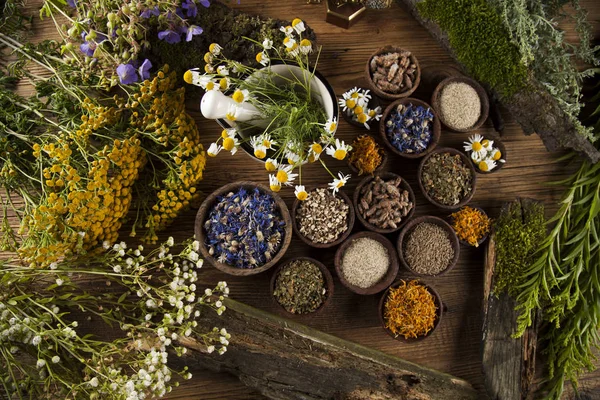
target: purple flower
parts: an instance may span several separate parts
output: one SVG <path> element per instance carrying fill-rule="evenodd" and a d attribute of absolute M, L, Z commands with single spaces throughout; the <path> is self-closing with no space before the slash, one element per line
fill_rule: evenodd
<path fill-rule="evenodd" d="M 176 32 L 172 30 L 166 30 L 158 33 L 158 38 L 165 41 L 170 44 L 180 43 L 181 39 L 180 35 Z"/>
<path fill-rule="evenodd" d="M 207 8 L 211 5 L 210 4 L 209 0 L 200 0 L 200 4 L 205 7 Z"/>
<path fill-rule="evenodd" d="M 72 8 L 75 8 L 76 6 L 77 1 L 75 0 L 67 0 L 67 4 Z"/>
<path fill-rule="evenodd" d="M 149 71 L 152 67 L 152 63 L 147 59 L 145 59 L 142 64 L 138 69 L 138 72 L 141 78 L 141 80 L 144 80 L 149 79 L 150 75 Z"/>
<path fill-rule="evenodd" d="M 96 48 L 96 44 L 94 42 L 90 41 L 91 42 L 86 41 L 79 46 L 81 52 L 85 55 L 89 57 L 93 57 Z"/>
<path fill-rule="evenodd" d="M 182 5 L 183 9 L 185 9 L 188 17 L 196 17 L 197 15 L 198 10 L 196 4 L 194 0 L 186 0 Z"/>
<path fill-rule="evenodd" d="M 159 16 L 160 12 L 158 6 L 153 7 L 155 8 L 146 8 L 140 15 L 141 18 L 149 18 L 152 16 Z"/>
<path fill-rule="evenodd" d="M 189 42 L 191 41 L 194 35 L 198 35 L 203 33 L 203 29 L 200 27 L 193 25 L 192 25 L 188 27 L 186 33 L 186 41 Z"/>
<path fill-rule="evenodd" d="M 185 19 L 186 17 L 184 13 L 182 8 L 181 7 L 177 7 L 175 12 L 177 16 L 178 16 L 182 19 Z"/>
<path fill-rule="evenodd" d="M 121 83 L 127 85 L 138 81 L 138 76 L 134 67 L 130 64 L 120 64 L 116 70 L 118 76 Z"/>

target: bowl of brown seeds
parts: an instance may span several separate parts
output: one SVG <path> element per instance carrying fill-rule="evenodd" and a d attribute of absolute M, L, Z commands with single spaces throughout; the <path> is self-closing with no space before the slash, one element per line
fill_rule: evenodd
<path fill-rule="evenodd" d="M 307 199 L 302 201 L 295 199 L 292 208 L 291 216 L 294 233 L 305 243 L 316 248 L 329 248 L 338 245 L 349 236 L 354 225 L 355 217 L 354 208 L 350 199 L 344 192 L 338 191 L 335 196 L 327 187 L 317 187 L 308 193 Z"/>
<path fill-rule="evenodd" d="M 402 230 L 397 240 L 397 249 L 400 260 L 405 268 L 417 275 L 437 276 L 445 274 L 455 266 L 459 257 L 460 248 L 457 236 L 453 228 L 441 218 L 430 216 L 421 216 L 409 221 Z"/>
<path fill-rule="evenodd" d="M 487 119 L 489 112 L 489 102 L 487 94 L 483 88 L 474 80 L 464 76 L 454 76 L 445 79 L 438 84 L 432 95 L 431 103 L 442 123 L 450 129 L 456 132 L 469 132 L 481 127 Z"/>
<path fill-rule="evenodd" d="M 440 208 L 450 210 L 457 209 L 467 204 L 472 198 L 475 192 L 476 182 L 476 174 L 475 169 L 469 157 L 463 153 L 453 148 L 437 148 L 423 159 L 419 165 L 417 174 L 419 186 L 423 194 L 428 201 Z"/>
<path fill-rule="evenodd" d="M 367 63 L 365 72 L 368 84 L 375 94 L 381 98 L 388 100 L 395 100 L 401 98 L 410 96 L 417 88 L 421 79 L 421 70 L 416 57 L 409 51 L 396 46 L 389 45 L 378 49 L 372 54 Z"/>
<path fill-rule="evenodd" d="M 328 269 L 320 262 L 312 258 L 306 257 L 297 257 L 286 262 L 277 267 L 273 274 L 270 282 L 271 294 L 273 299 L 278 306 L 287 313 L 299 316 L 310 314 L 311 316 L 321 312 L 331 300 L 333 295 L 334 285 L 332 276 Z"/>
<path fill-rule="evenodd" d="M 354 193 L 353 200 L 356 211 L 357 217 L 362 224 L 368 229 L 372 231 L 385 234 L 394 232 L 398 230 L 411 218 L 414 213 L 416 206 L 414 193 L 408 182 L 398 175 L 388 172 L 383 172 L 371 177 L 364 178 L 358 185 Z"/>
<path fill-rule="evenodd" d="M 397 274 L 399 266 L 396 250 L 391 242 L 382 235 L 374 232 L 364 231 L 354 234 L 341 244 L 335 255 L 335 266 L 336 272 L 342 284 L 355 293 L 362 295 L 374 294 L 386 289 L 394 280 Z"/>

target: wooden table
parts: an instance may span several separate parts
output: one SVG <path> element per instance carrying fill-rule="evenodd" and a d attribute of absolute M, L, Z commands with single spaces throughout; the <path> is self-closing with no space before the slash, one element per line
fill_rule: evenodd
<path fill-rule="evenodd" d="M 463 247 L 458 265 L 444 277 L 425 279 L 437 289 L 448 308 L 440 327 L 425 341 L 408 344 L 390 338 L 380 326 L 377 315 L 378 296 L 359 296 L 344 288 L 336 277 L 334 298 L 327 310 L 309 321 L 310 326 L 351 341 L 466 379 L 483 392 L 480 354 L 483 284 L 483 248 L 476 249 Z M 325 22 L 325 4 L 305 4 L 305 0 L 268 1 L 260 0 L 242 0 L 239 5 L 232 2 L 231 6 L 246 12 L 281 19 L 301 18 L 315 30 L 322 52 L 318 69 L 329 81 L 339 96 L 350 87 L 366 85 L 363 73 L 369 55 L 378 47 L 388 44 L 396 44 L 413 51 L 423 68 L 438 65 L 453 65 L 452 60 L 417 22 L 395 4 L 392 9 L 383 11 L 369 10 L 363 18 L 348 31 Z M 503 140 L 507 148 L 507 165 L 498 173 L 478 176 L 477 189 L 472 203 L 484 208 L 491 216 L 496 216 L 503 202 L 512 200 L 517 196 L 528 196 L 544 201 L 549 215 L 555 211 L 562 192 L 560 188 L 543 186 L 544 182 L 556 180 L 565 176 L 564 166 L 553 162 L 559 155 L 547 153 L 538 136 L 526 136 L 509 115 L 504 114 L 506 125 Z M 242 152 L 234 157 L 224 152 L 216 158 L 209 159 L 200 190 L 206 194 L 227 183 L 241 180 L 268 181 L 263 165 Z M 244 387 L 235 377 L 208 373 L 196 375 L 172 393 L 168 399 L 208 399 L 247 400 L 264 398 Z M 269 295 L 270 272 L 248 277 L 229 276 L 208 265 L 200 276 L 200 286 L 212 287 L 217 281 L 226 280 L 230 287 L 232 298 L 271 312 L 277 311 Z M 418 188 L 416 174 L 418 163 L 390 155 L 387 169 L 405 177 L 415 190 L 417 207 L 415 215 L 434 215 L 447 218 L 447 213 L 428 204 Z M 295 237 L 284 259 L 307 254 L 322 261 L 334 274 L 333 261 L 335 250 L 314 250 Z M 196 118 L 205 148 L 219 136 L 220 129 L 215 122 L 203 119 L 198 112 L 198 103 L 190 101 L 187 108 Z M 161 237 L 172 235 L 177 239 L 189 238 L 193 233 L 195 210 L 191 210 L 178 219 Z M 310 165 L 303 172 L 303 183 L 309 188 L 327 182 L 331 179 L 319 165 Z M 584 0 L 582 5 L 589 10 L 596 37 L 600 37 L 600 4 L 593 0 Z M 348 143 L 365 131 L 341 121 L 337 135 Z M 443 131 L 440 145 L 459 148 L 468 135 Z M 50 20 L 36 21 L 35 36 L 40 38 L 55 37 L 56 33 Z M 581 381 L 582 389 L 598 387 L 600 374 L 596 373 Z M 334 162 L 329 158 L 327 162 L 332 171 L 350 172 L 344 162 Z M 289 208 L 294 200 L 293 189 L 285 189 L 280 192 Z M 354 176 L 343 190 L 350 195 L 360 179 Z M 417 97 L 429 102 L 430 93 L 417 92 Z M 488 121 L 479 132 L 494 133 Z M 402 267 L 398 277 L 410 277 Z M 596 389 L 591 398 L 599 398 L 600 394 Z M 363 229 L 357 221 L 355 230 Z M 394 242 L 397 234 L 389 236 Z"/>

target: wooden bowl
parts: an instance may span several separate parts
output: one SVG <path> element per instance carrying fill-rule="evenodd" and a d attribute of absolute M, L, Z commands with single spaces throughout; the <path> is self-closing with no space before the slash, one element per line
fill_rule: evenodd
<path fill-rule="evenodd" d="M 370 56 L 366 64 L 365 73 L 368 84 L 371 90 L 378 96 L 383 99 L 389 100 L 391 101 L 410 96 L 417 88 L 421 79 L 421 69 L 417 59 L 411 51 L 410 62 L 416 65 L 415 77 L 412 88 L 399 93 L 391 93 L 381 90 L 373 81 L 370 69 L 370 63 L 372 58 L 378 55 L 391 52 L 399 52 L 407 50 L 396 46 L 388 45 L 377 50 Z"/>
<path fill-rule="evenodd" d="M 270 292 L 272 300 L 277 306 L 281 310 L 287 315 L 292 315 L 295 317 L 301 318 L 305 316 L 313 316 L 322 312 L 322 311 L 332 300 L 334 289 L 334 284 L 332 275 L 328 269 L 319 261 L 309 257 L 297 257 L 289 260 L 284 263 L 281 263 L 274 271 L 270 281 Z M 308 313 L 300 314 L 292 313 L 285 309 L 277 300 L 274 295 L 276 280 L 281 270 L 292 262 L 295 261 L 304 261 L 308 261 L 316 265 L 322 273 L 325 281 L 325 287 L 327 291 L 325 300 L 323 302 L 315 311 Z"/>
<path fill-rule="evenodd" d="M 420 189 L 427 200 L 434 205 L 440 208 L 448 210 L 455 210 L 467 204 L 472 198 L 475 192 L 476 186 L 476 173 L 472 162 L 468 156 L 462 152 L 453 148 L 439 148 L 433 151 L 421 160 L 418 170 L 417 176 Z M 471 172 L 472 178 L 472 191 L 458 203 L 454 205 L 448 205 L 440 203 L 433 199 L 426 190 L 422 181 L 422 173 L 424 165 L 432 155 L 438 153 L 449 153 L 453 155 L 459 155 L 463 161 L 463 162 Z"/>
<path fill-rule="evenodd" d="M 449 218 L 450 220 L 450 224 L 452 228 L 455 233 L 460 244 L 471 247 L 478 247 L 484 243 L 486 241 L 490 234 L 491 230 L 491 226 L 490 225 L 490 229 L 487 234 L 486 234 L 477 242 L 477 246 L 474 246 L 467 242 L 459 238 L 458 235 L 454 229 L 452 225 L 453 225 L 453 218 L 450 214 Z M 481 208 L 476 206 L 470 205 L 468 206 L 472 208 L 478 210 L 487 216 L 487 213 Z M 461 210 L 456 211 L 457 212 Z"/>
<path fill-rule="evenodd" d="M 396 251 L 392 243 L 386 238 L 380 234 L 374 232 L 364 231 L 352 235 L 337 249 L 334 262 L 337 275 L 343 285 L 353 292 L 360 295 L 368 295 L 380 292 L 388 287 L 394 280 L 398 272 L 399 265 Z M 342 272 L 342 260 L 343 256 L 353 241 L 361 238 L 369 238 L 378 241 L 387 249 L 389 257 L 390 264 L 385 276 L 376 284 L 368 288 L 361 288 L 350 283 L 346 280 Z"/>
<path fill-rule="evenodd" d="M 385 325 L 384 310 L 385 302 L 389 294 L 390 288 L 396 288 L 401 285 L 401 281 L 396 282 L 386 289 L 380 300 L 378 310 L 379 318 L 383 328 L 391 337 L 397 340 L 407 342 L 416 342 L 427 338 L 437 329 L 441 322 L 444 309 L 444 305 L 438 292 L 430 286 L 419 280 L 416 281 L 425 287 L 434 297 L 434 301 L 437 308 L 436 313 L 437 317 L 433 327 L 426 335 L 415 338 L 410 338 L 406 339 L 402 336 L 396 337 Z"/>
<path fill-rule="evenodd" d="M 470 132 L 482 126 L 487 119 L 489 114 L 489 100 L 486 92 L 481 85 L 474 80 L 464 76 L 453 76 L 445 79 L 438 84 L 434 91 L 431 99 L 431 103 L 442 123 L 450 130 L 457 132 Z M 443 89 L 452 83 L 465 83 L 474 88 L 480 99 L 481 108 L 479 118 L 473 126 L 466 129 L 462 129 L 454 128 L 445 121 L 440 106 L 440 97 Z"/>
<path fill-rule="evenodd" d="M 385 110 L 382 116 L 381 122 L 379 126 L 379 132 L 383 142 L 394 153 L 402 157 L 410 159 L 416 159 L 424 156 L 432 152 L 436 147 L 440 139 L 441 133 L 441 124 L 434 109 L 427 103 L 414 98 L 404 98 L 391 103 Z M 405 105 L 411 102 L 413 105 L 431 108 L 434 115 L 431 140 L 427 148 L 422 152 L 417 154 L 413 153 L 404 153 L 397 149 L 390 141 L 386 132 L 386 122 L 390 114 L 399 104 Z"/>
<path fill-rule="evenodd" d="M 381 172 L 372 176 L 368 176 L 361 180 L 355 190 L 353 197 L 353 201 L 356 212 L 356 216 L 363 226 L 369 230 L 382 234 L 388 234 L 399 230 L 414 214 L 416 206 L 416 201 L 414 193 L 411 187 L 405 179 L 396 174 L 389 172 Z M 406 217 L 401 220 L 400 224 L 397 225 L 397 228 L 392 228 L 382 229 L 368 222 L 358 210 L 358 205 L 360 201 L 360 192 L 364 186 L 373 180 L 377 176 L 381 177 L 384 181 L 396 178 L 401 178 L 402 180 L 400 188 L 409 192 L 409 199 L 413 204 L 413 206 Z"/>
<path fill-rule="evenodd" d="M 386 152 L 384 147 L 380 142 L 380 141 L 375 138 L 373 138 L 377 144 L 377 145 L 381 147 L 381 153 L 382 159 L 381 163 L 370 175 L 371 175 L 371 176 L 379 171 L 381 171 L 385 165 L 388 159 L 387 152 Z M 350 152 L 346 158 L 348 167 L 356 176 L 360 176 L 358 168 L 351 163 L 350 160 L 350 156 L 352 152 L 351 150 Z M 368 177 L 369 173 L 364 173 L 363 176 L 367 175 Z"/>
<path fill-rule="evenodd" d="M 346 122 L 354 126 L 359 128 L 366 129 L 365 126 L 357 121 L 353 120 L 352 115 L 348 115 L 346 111 L 339 110 L 340 114 Z M 372 96 L 368 103 L 367 107 L 370 109 L 374 109 L 382 106 L 381 101 L 378 97 Z M 366 123 L 372 128 L 377 127 L 380 123 L 380 121 L 375 120 L 371 120 Z"/>
<path fill-rule="evenodd" d="M 442 219 L 434 216 L 421 216 L 413 219 L 405 225 L 397 240 L 396 246 L 400 261 L 407 270 L 418 276 L 429 277 L 440 276 L 446 274 L 455 266 L 458 261 L 460 252 L 460 247 L 458 238 L 452 226 Z M 442 271 L 436 274 L 424 274 L 416 272 L 409 264 L 405 258 L 404 253 L 404 244 L 416 226 L 421 223 L 430 223 L 439 226 L 445 230 L 448 238 L 454 251 L 454 256 L 446 268 Z"/>
<path fill-rule="evenodd" d="M 204 200 L 200 207 L 196 216 L 195 229 L 195 235 L 200 244 L 200 251 L 204 259 L 208 261 L 218 269 L 228 274 L 238 276 L 245 276 L 257 274 L 265 271 L 276 265 L 284 255 L 290 245 L 292 237 L 292 223 L 289 211 L 282 198 L 265 186 L 258 183 L 247 181 L 241 181 L 228 184 L 223 186 L 212 193 Z M 285 230 L 280 249 L 272 260 L 257 268 L 237 268 L 217 261 L 217 259 L 210 255 L 206 246 L 206 237 L 204 224 L 208 215 L 217 201 L 217 197 L 222 196 L 241 188 L 252 190 L 256 188 L 263 193 L 267 193 L 273 197 L 281 216 L 285 223 Z"/>
<path fill-rule="evenodd" d="M 500 157 L 506 161 L 506 147 L 502 141 L 495 136 L 491 136 L 483 135 L 485 139 L 491 140 L 495 143 L 493 147 L 499 148 L 498 149 L 501 153 L 502 157 Z M 467 156 L 471 161 L 473 165 L 476 172 L 482 174 L 491 174 L 496 172 L 503 167 L 505 163 L 497 162 L 497 167 L 490 171 L 481 171 L 475 162 L 471 158 L 469 153 Z"/>
<path fill-rule="evenodd" d="M 328 243 L 315 243 L 302 234 L 300 232 L 297 220 L 297 214 L 301 201 L 296 198 L 293 204 L 292 209 L 291 217 L 293 230 L 297 237 L 305 243 L 312 247 L 324 249 L 325 248 L 330 248 L 336 246 L 345 240 L 350 234 L 353 228 L 355 221 L 355 213 L 353 205 L 348 195 L 341 191 L 338 191 L 336 195 L 342 198 L 342 199 L 349 207 L 347 219 L 348 226 L 346 231 L 341 234 L 335 241 Z M 316 188 L 328 188 L 325 186 L 320 186 Z"/>

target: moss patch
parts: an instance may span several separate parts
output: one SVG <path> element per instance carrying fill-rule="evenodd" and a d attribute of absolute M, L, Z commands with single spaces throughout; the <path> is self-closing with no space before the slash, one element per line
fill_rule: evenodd
<path fill-rule="evenodd" d="M 496 12 L 485 0 L 427 0 L 417 5 L 419 11 L 423 17 L 433 20 L 448 34 L 449 41 L 458 59 L 476 79 L 486 83 L 496 90 L 504 97 L 510 97 L 525 86 L 527 75 L 527 68 L 520 62 L 521 56 L 516 46 L 511 43 L 509 33 L 504 26 L 500 16 Z"/>

